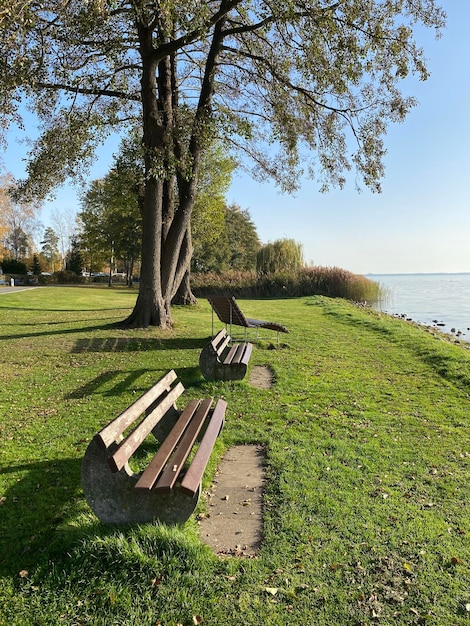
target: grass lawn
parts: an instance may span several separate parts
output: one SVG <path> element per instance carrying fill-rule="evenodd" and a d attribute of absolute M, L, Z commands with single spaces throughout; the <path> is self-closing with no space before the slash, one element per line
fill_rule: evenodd
<path fill-rule="evenodd" d="M 198 356 L 211 331 L 211 311 L 205 299 L 196 307 L 174 307 L 175 330 L 167 334 L 156 329 L 125 331 L 113 327 L 131 311 L 136 295 L 128 290 L 48 287 L 0 296 L 0 625 L 191 626 L 195 624 L 263 626 L 267 624 L 331 626 L 432 624 L 442 626 L 470 625 L 470 428 L 470 345 L 457 345 L 416 326 L 342 301 L 318 297 L 265 301 L 241 301 L 245 314 L 286 324 L 291 332 L 277 350 L 273 332 L 254 348 L 250 365 L 270 365 L 276 378 L 272 390 L 251 388 L 246 381 L 207 383 L 198 370 Z M 91 436 L 170 369 L 175 369 L 186 388 L 185 397 L 223 396 L 228 402 L 226 421 L 205 478 L 207 487 L 225 448 L 236 443 L 264 444 L 266 452 L 263 543 L 257 559 L 218 557 L 199 541 L 196 517 L 180 528 L 154 524 L 109 529 L 98 522 L 84 500 L 80 485 L 80 464 Z"/>

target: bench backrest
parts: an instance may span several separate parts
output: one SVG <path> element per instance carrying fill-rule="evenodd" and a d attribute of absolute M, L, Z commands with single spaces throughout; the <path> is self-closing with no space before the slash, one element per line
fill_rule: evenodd
<path fill-rule="evenodd" d="M 170 386 L 176 379 L 178 375 L 172 370 L 160 380 L 142 396 L 126 409 L 99 432 L 95 437 L 96 445 L 106 449 L 113 443 L 118 441 L 125 431 L 130 427 L 145 413 L 145 416 L 119 444 L 109 459 L 110 468 L 114 471 L 119 471 L 125 464 L 164 415 L 175 405 L 178 398 L 184 391 L 184 386 L 179 381 L 175 387 Z"/>
<path fill-rule="evenodd" d="M 226 329 L 224 328 L 211 340 L 211 345 L 214 351 L 215 351 L 219 357 L 229 343 L 231 338 L 228 334 Z"/>
<path fill-rule="evenodd" d="M 237 302 L 233 296 L 224 296 L 214 295 L 207 298 L 216 314 L 223 323 L 233 325 L 241 326 L 246 328 L 250 327 L 249 323 L 240 308 Z"/>

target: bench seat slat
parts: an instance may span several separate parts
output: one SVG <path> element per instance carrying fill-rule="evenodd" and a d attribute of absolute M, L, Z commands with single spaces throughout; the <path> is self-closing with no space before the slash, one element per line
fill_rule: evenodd
<path fill-rule="evenodd" d="M 230 349 L 225 358 L 223 362 L 224 365 L 230 365 L 234 360 L 235 355 L 238 349 L 239 344 L 234 344 Z"/>
<path fill-rule="evenodd" d="M 115 442 L 130 425 L 157 399 L 164 393 L 169 391 L 171 383 L 177 378 L 176 371 L 172 370 L 126 409 L 116 418 L 95 435 L 95 442 L 103 449 L 108 448 L 111 443 Z"/>
<path fill-rule="evenodd" d="M 237 346 L 237 348 L 236 352 L 232 360 L 232 362 L 238 364 L 242 362 L 242 358 L 246 348 L 247 343 L 242 343 Z"/>
<path fill-rule="evenodd" d="M 244 344 L 245 348 L 243 355 L 240 362 L 246 365 L 248 365 L 248 363 L 250 359 L 253 347 L 253 344 L 249 343 L 245 343 L 247 344 Z"/>
<path fill-rule="evenodd" d="M 215 442 L 223 424 L 227 403 L 224 399 L 219 399 L 216 404 L 211 419 L 197 451 L 191 463 L 190 467 L 186 473 L 181 484 L 181 489 L 189 495 L 194 496 L 201 481 Z"/>
<path fill-rule="evenodd" d="M 165 469 L 155 485 L 154 490 L 158 492 L 167 492 L 171 490 L 175 484 L 186 460 L 190 453 L 193 446 L 210 410 L 212 404 L 213 398 L 209 398 L 202 401 L 198 409 L 175 451 L 170 458 Z"/>
<path fill-rule="evenodd" d="M 191 400 L 188 404 L 167 436 L 161 445 L 150 463 L 140 477 L 135 486 L 135 489 L 146 491 L 150 490 L 154 485 L 187 426 L 200 404 L 200 400 Z"/>
<path fill-rule="evenodd" d="M 166 412 L 174 405 L 178 397 L 183 393 L 184 389 L 183 385 L 179 382 L 143 420 L 136 427 L 120 444 L 115 453 L 109 457 L 108 461 L 112 471 L 119 471 L 125 464 Z"/>

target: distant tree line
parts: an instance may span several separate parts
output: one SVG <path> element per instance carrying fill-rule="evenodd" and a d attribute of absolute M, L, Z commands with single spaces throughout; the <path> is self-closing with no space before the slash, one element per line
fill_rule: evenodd
<path fill-rule="evenodd" d="M 15 198 L 16 184 L 10 173 L 0 175 L 0 263 L 4 273 L 15 274 L 25 274 L 29 272 L 35 275 L 60 271 L 65 269 L 70 251 L 70 243 L 74 227 L 75 217 L 66 211 L 60 213 L 56 210 L 52 215 L 53 226 L 44 228 L 38 219 L 40 205 L 33 203 L 18 202 Z"/>
<path fill-rule="evenodd" d="M 130 286 L 139 275 L 143 234 L 142 227 L 142 210 L 144 183 L 144 166 L 141 145 L 136 132 L 131 131 L 122 141 L 109 171 L 103 178 L 92 181 L 82 194 L 80 210 L 77 215 L 69 216 L 55 212 L 52 225 L 43 229 L 37 219 L 39 206 L 15 202 L 15 182 L 11 176 L 5 174 L 0 181 L 0 260 L 4 273 L 14 274 L 55 275 L 54 281 L 69 282 L 73 276 L 88 277 L 101 274 L 100 279 L 110 283 L 118 277 Z M 267 274 L 294 269 L 303 265 L 302 246 L 291 239 L 282 239 L 262 246 L 256 227 L 248 211 L 235 204 L 227 205 L 226 198 L 235 164 L 227 155 L 220 144 L 214 143 L 204 156 L 190 231 L 187 235 L 192 252 L 190 271 L 199 274 L 214 272 L 251 271 Z M 184 293 L 192 291 L 188 285 Z"/>

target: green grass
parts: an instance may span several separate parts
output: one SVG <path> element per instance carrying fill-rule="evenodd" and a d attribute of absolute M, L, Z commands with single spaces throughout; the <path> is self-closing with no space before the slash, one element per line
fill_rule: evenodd
<path fill-rule="evenodd" d="M 50 287 L 0 296 L 0 464 L 0 625 L 190 626 L 199 623 L 221 626 L 284 624 L 325 626 L 374 624 L 391 625 L 430 624 L 442 626 L 470 624 L 469 424 L 470 352 L 466 344 L 459 345 L 413 325 L 346 302 L 319 297 L 241 302 L 246 315 L 283 322 L 292 331 L 278 348 L 273 332 L 254 348 L 251 365 L 270 365 L 276 377 L 272 390 L 253 389 L 247 382 L 207 383 L 197 368 L 199 352 L 211 331 L 210 305 L 202 299 L 197 307 L 174 309 L 175 332 L 118 330 L 112 324 L 125 318 L 135 302 L 135 293 L 123 290 Z M 98 522 L 84 500 L 80 485 L 80 464 L 86 446 L 93 434 L 172 367 L 185 385 L 185 397 L 222 396 L 228 401 L 227 420 L 206 476 L 207 485 L 226 446 L 245 442 L 265 444 L 267 468 L 262 549 L 256 559 L 219 558 L 200 542 L 196 518 L 179 527 L 152 525 L 108 529 Z"/>

